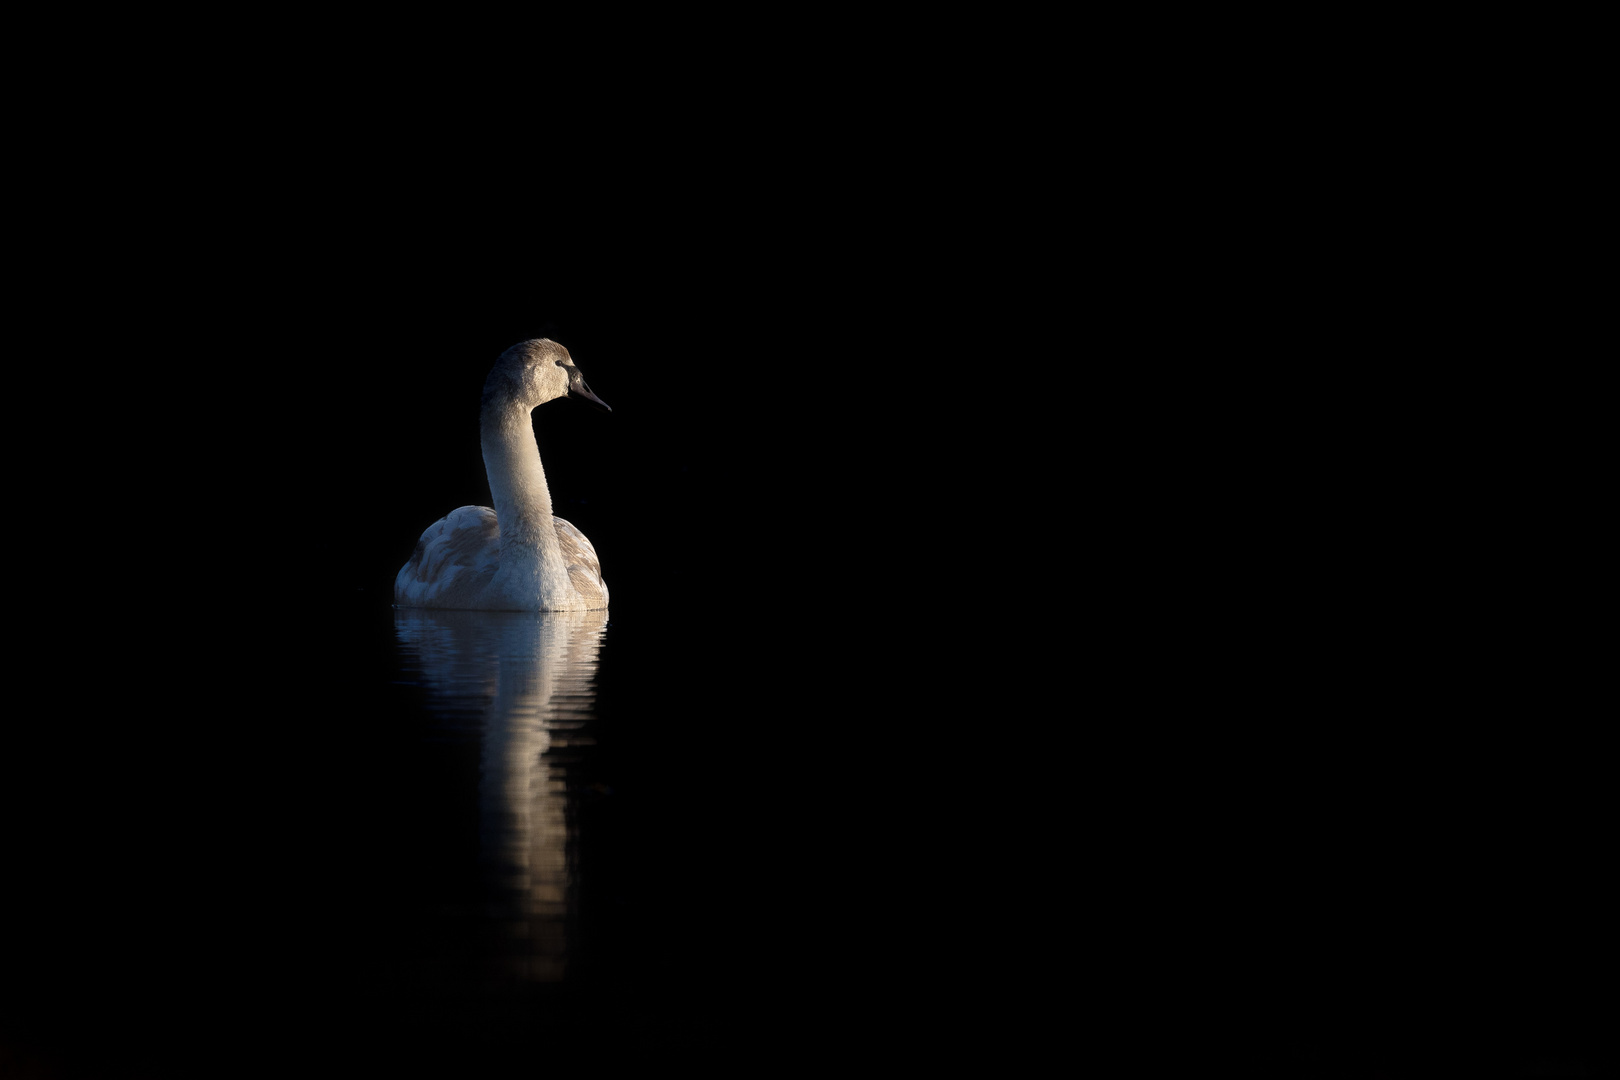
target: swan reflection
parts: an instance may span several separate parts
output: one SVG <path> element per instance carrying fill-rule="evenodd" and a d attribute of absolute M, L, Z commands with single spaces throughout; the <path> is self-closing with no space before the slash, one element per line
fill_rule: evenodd
<path fill-rule="evenodd" d="M 570 749 L 588 741 L 580 730 L 592 716 L 597 659 L 607 619 L 606 611 L 542 612 L 501 612 L 395 609 L 395 627 L 409 666 L 417 667 L 430 694 L 429 709 L 442 724 L 453 729 L 480 722 L 479 852 L 486 883 L 494 884 L 493 899 L 484 909 L 503 929 L 498 959 L 503 975 L 542 981 L 561 980 L 566 966 L 572 878 L 567 773 Z"/>

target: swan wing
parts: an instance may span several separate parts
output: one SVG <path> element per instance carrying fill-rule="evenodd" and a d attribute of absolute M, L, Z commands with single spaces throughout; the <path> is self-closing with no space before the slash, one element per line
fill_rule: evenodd
<path fill-rule="evenodd" d="M 599 559 L 591 542 L 579 529 L 563 518 L 554 516 L 553 520 L 564 560 L 567 565 L 570 580 L 578 593 L 596 608 L 599 601 L 600 607 L 607 607 L 608 589 L 602 577 Z"/>
<path fill-rule="evenodd" d="M 487 588 L 499 565 L 499 532 L 495 511 L 486 507 L 464 505 L 424 530 L 409 560 L 396 576 L 395 603 L 409 606 L 454 607 L 466 605 Z"/>

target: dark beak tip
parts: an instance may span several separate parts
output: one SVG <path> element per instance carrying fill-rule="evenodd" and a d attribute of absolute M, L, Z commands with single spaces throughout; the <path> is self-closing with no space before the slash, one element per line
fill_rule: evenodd
<path fill-rule="evenodd" d="M 609 412 L 614 410 L 597 396 L 575 369 L 571 374 L 568 396 L 582 399 Z"/>

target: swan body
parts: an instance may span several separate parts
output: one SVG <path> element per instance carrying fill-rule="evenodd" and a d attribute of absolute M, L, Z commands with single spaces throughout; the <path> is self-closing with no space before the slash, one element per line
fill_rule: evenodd
<path fill-rule="evenodd" d="M 593 545 L 575 526 L 554 514 L 532 427 L 531 413 L 540 404 L 563 396 L 577 397 L 612 410 L 589 390 L 566 349 L 546 338 L 521 342 L 503 353 L 485 382 L 481 414 L 481 447 L 495 507 L 463 506 L 428 527 L 396 577 L 394 596 L 398 606 L 478 610 L 556 611 L 604 610 L 608 605 L 608 592 Z"/>

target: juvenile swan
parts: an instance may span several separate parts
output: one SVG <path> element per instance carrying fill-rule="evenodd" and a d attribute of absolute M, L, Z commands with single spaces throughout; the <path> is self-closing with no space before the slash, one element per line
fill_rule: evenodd
<path fill-rule="evenodd" d="M 587 386 L 565 348 L 545 338 L 523 341 L 503 353 L 484 383 L 481 414 L 481 446 L 495 507 L 463 506 L 427 528 L 396 578 L 394 597 L 399 606 L 483 610 L 566 611 L 607 609 L 608 592 L 593 545 L 572 523 L 554 515 L 530 418 L 536 406 L 564 395 L 580 398 L 611 411 Z"/>

